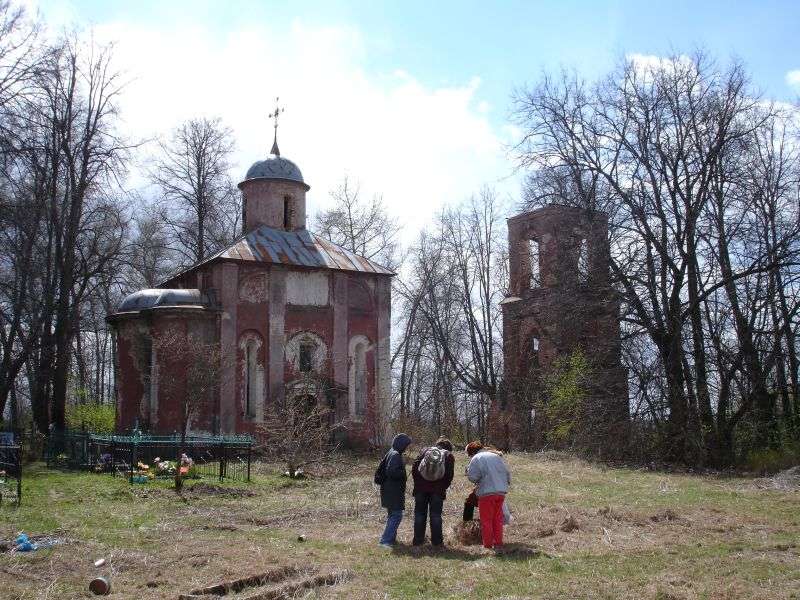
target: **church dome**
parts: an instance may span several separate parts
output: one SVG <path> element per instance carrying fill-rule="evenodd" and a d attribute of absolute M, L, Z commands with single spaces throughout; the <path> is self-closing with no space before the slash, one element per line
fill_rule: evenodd
<path fill-rule="evenodd" d="M 187 306 L 195 307 L 200 306 L 209 306 L 210 302 L 207 296 L 197 289 L 162 289 L 144 289 L 128 295 L 119 305 L 118 312 L 130 312 L 165 307 L 173 308 Z"/>
<path fill-rule="evenodd" d="M 244 180 L 259 179 L 270 179 L 287 180 L 305 184 L 301 171 L 295 163 L 278 155 L 272 154 L 264 160 L 255 162 L 248 170 Z"/>

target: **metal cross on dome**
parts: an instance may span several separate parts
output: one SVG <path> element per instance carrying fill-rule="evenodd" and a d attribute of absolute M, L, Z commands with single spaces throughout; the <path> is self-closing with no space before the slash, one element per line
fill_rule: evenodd
<path fill-rule="evenodd" d="M 285 108 L 282 108 L 278 105 L 279 97 L 276 97 L 276 103 L 275 110 L 269 114 L 269 118 L 274 119 L 274 139 L 272 149 L 270 153 L 276 156 L 280 156 L 280 152 L 277 143 L 277 137 L 278 119 L 281 113 L 285 112 Z"/>

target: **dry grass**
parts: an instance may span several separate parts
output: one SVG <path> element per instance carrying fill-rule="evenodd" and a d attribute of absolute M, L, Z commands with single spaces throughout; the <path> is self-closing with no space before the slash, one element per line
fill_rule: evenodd
<path fill-rule="evenodd" d="M 222 491 L 210 482 L 179 499 L 163 486 L 135 487 L 106 476 L 63 474 L 37 469 L 27 479 L 23 508 L 0 508 L 0 540 L 20 530 L 59 537 L 66 543 L 28 555 L 0 554 L 0 596 L 23 599 L 88 597 L 87 582 L 98 574 L 112 575 L 112 598 L 174 599 L 194 589 L 251 576 L 287 565 L 323 573 L 347 570 L 353 576 L 334 585 L 297 589 L 298 598 L 643 598 L 647 599 L 800 598 L 800 495 L 796 490 L 766 489 L 759 481 L 607 469 L 562 456 L 509 456 L 514 482 L 509 501 L 515 520 L 507 530 L 508 551 L 499 557 L 451 538 L 445 550 L 410 547 L 412 512 L 408 510 L 398 537 L 405 543 L 391 553 L 376 547 L 384 518 L 371 483 L 372 461 L 349 458 L 325 467 L 325 477 L 295 483 L 272 474 L 279 469 L 264 465 L 250 486 L 224 486 Z M 447 532 L 460 520 L 462 501 L 470 489 L 464 477 L 458 477 L 444 506 Z M 95 570 L 93 559 L 106 556 L 108 566 Z M 247 598 L 252 589 L 225 598 Z M 457 473 L 466 461 L 458 457 Z"/>

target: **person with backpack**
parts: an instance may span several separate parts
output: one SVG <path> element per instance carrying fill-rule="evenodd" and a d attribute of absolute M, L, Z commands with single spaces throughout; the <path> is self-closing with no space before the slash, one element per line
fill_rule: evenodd
<path fill-rule="evenodd" d="M 402 455 L 411 443 L 411 438 L 403 432 L 393 438 L 392 446 L 381 461 L 375 473 L 374 481 L 380 488 L 381 506 L 387 510 L 387 519 L 385 529 L 379 543 L 383 548 L 392 548 L 396 543 L 397 530 L 401 522 L 405 505 L 405 496 L 407 475 L 404 460 Z"/>
<path fill-rule="evenodd" d="M 467 477 L 473 483 L 478 484 L 474 494 L 477 496 L 483 544 L 485 548 L 499 550 L 503 546 L 504 501 L 511 482 L 510 473 L 499 451 L 484 447 L 479 441 L 469 442 L 465 450 L 470 459 L 467 469 Z"/>
<path fill-rule="evenodd" d="M 429 513 L 431 536 L 431 543 L 435 546 L 443 546 L 442 519 L 443 503 L 446 497 L 446 491 L 453 481 L 455 460 L 452 453 L 453 447 L 451 441 L 441 436 L 433 446 L 422 450 L 413 464 L 412 469 L 412 475 L 414 487 L 412 491 L 415 500 L 413 545 L 422 545 L 425 539 L 426 523 Z"/>

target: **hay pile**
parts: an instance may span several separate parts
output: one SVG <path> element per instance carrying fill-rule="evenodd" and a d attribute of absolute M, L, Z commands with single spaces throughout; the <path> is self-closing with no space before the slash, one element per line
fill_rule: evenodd
<path fill-rule="evenodd" d="M 453 534 L 459 544 L 467 546 L 472 545 L 481 545 L 482 543 L 480 522 L 476 520 L 471 521 L 462 521 L 457 523 L 453 529 Z"/>
<path fill-rule="evenodd" d="M 771 477 L 761 478 L 754 480 L 755 487 L 759 489 L 766 489 L 782 491 L 795 491 L 800 490 L 800 466 L 796 466 L 780 472 Z"/>

